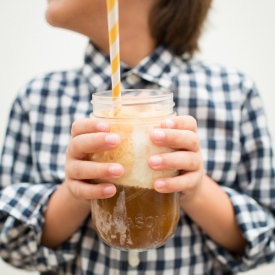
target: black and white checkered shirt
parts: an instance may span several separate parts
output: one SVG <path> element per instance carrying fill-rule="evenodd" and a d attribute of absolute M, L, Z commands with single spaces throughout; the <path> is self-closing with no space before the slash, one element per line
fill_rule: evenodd
<path fill-rule="evenodd" d="M 85 56 L 85 63 L 82 69 L 47 74 L 30 81 L 17 96 L 12 107 L 4 144 L 0 166 L 0 257 L 17 267 L 45 272 L 53 269 L 53 274 L 157 274 L 181 274 L 185 275 L 214 274 L 229 274 L 249 268 L 264 262 L 275 261 L 275 168 L 269 133 L 263 107 L 254 83 L 244 74 L 215 65 L 211 65 L 194 60 L 188 61 L 175 56 L 164 47 L 160 47 L 133 69 L 122 66 L 122 84 L 124 88 L 168 88 L 173 90 L 177 114 L 182 115 L 189 114 L 197 119 L 206 173 L 218 183 L 230 197 L 235 210 L 236 219 L 244 236 L 248 243 L 243 257 L 237 257 L 216 244 L 187 216 L 182 212 L 176 234 L 163 247 L 140 253 L 138 259 L 130 253 L 118 251 L 107 246 L 100 240 L 91 226 L 91 220 L 87 219 L 79 229 L 70 239 L 54 250 L 44 247 L 39 243 L 44 221 L 43 214 L 50 196 L 64 179 L 65 150 L 70 138 L 71 123 L 77 118 L 89 116 L 92 111 L 90 100 L 94 91 L 111 89 L 109 59 L 90 43 Z"/>

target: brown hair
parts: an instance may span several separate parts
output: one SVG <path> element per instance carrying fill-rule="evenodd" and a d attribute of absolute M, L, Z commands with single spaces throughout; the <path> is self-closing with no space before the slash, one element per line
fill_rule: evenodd
<path fill-rule="evenodd" d="M 177 55 L 187 54 L 191 56 L 197 51 L 199 50 L 199 46 L 198 41 L 202 31 L 203 23 L 204 23 L 211 5 L 212 0 L 158 0 L 156 5 L 153 8 L 150 15 L 150 26 L 152 35 L 157 40 L 157 45 L 164 44 Z"/>

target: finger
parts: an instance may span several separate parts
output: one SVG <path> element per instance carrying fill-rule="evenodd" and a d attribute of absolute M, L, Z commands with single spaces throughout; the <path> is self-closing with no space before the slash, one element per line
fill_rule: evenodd
<path fill-rule="evenodd" d="M 66 174 L 69 178 L 78 180 L 97 179 L 115 179 L 120 177 L 124 174 L 124 170 L 123 166 L 117 163 L 100 163 L 91 161 L 87 161 L 75 160 L 67 163 L 66 168 Z"/>
<path fill-rule="evenodd" d="M 175 177 L 158 179 L 153 183 L 155 190 L 161 193 L 184 192 L 187 192 L 193 189 L 198 180 L 201 175 L 200 173 L 194 172 L 189 172 Z"/>
<path fill-rule="evenodd" d="M 71 129 L 71 136 L 73 137 L 87 133 L 102 132 L 108 132 L 109 130 L 109 125 L 106 123 L 102 121 L 96 120 L 98 119 L 88 118 L 83 118 L 81 119 L 77 119 L 77 120 L 73 122 Z"/>
<path fill-rule="evenodd" d="M 164 170 L 178 170 L 191 171 L 195 171 L 201 168 L 202 164 L 202 159 L 200 154 L 189 151 L 177 151 L 175 152 L 170 153 L 166 153 L 159 155 L 154 155 L 150 157 L 148 162 L 150 167 L 155 170 L 159 171 Z"/>
<path fill-rule="evenodd" d="M 106 183 L 95 184 L 82 181 L 72 180 L 74 181 L 70 181 L 69 186 L 73 195 L 78 198 L 86 200 L 99 199 L 109 198 L 115 195 L 116 191 L 116 187 L 112 184 Z"/>
<path fill-rule="evenodd" d="M 200 146 L 200 142 L 198 136 L 195 132 L 188 130 L 163 129 L 157 128 L 158 129 L 154 129 L 150 132 L 152 142 L 156 144 L 156 145 L 163 146 L 176 149 L 193 151 L 196 152 L 199 150 Z"/>
<path fill-rule="evenodd" d="M 85 134 L 79 135 L 73 138 L 70 143 L 69 146 L 68 151 L 70 155 L 76 158 L 82 158 L 88 154 L 93 153 L 100 151 L 110 150 L 116 147 L 120 142 L 120 136 L 116 134 L 112 133 L 93 133 L 91 134 Z"/>
<path fill-rule="evenodd" d="M 197 131 L 197 121 L 191 116 L 187 116 L 187 115 L 185 116 L 174 116 L 170 118 L 166 119 L 161 122 L 161 127 L 163 128 L 172 129 L 176 129 L 189 130 L 195 132 Z"/>

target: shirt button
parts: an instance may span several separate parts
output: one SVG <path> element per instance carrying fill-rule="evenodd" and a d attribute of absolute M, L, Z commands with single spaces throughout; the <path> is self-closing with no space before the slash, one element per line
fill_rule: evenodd
<path fill-rule="evenodd" d="M 140 80 L 140 77 L 134 74 L 131 74 L 127 76 L 126 81 L 129 83 L 127 84 L 133 85 L 137 84 Z"/>
<path fill-rule="evenodd" d="M 139 253 L 135 251 L 129 251 L 128 254 L 128 261 L 129 265 L 133 268 L 137 267 L 139 265 L 140 261 Z"/>

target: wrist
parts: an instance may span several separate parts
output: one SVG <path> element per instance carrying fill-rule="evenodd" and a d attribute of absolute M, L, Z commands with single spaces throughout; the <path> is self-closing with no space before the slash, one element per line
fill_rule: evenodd
<path fill-rule="evenodd" d="M 218 184 L 206 175 L 204 174 L 201 185 L 196 194 L 190 199 L 181 198 L 181 206 L 184 212 L 214 241 L 219 245 L 235 253 L 241 254 L 246 244 L 245 240 L 241 233 L 239 226 L 236 219 L 232 203 L 229 197 Z"/>
<path fill-rule="evenodd" d="M 90 207 L 74 197 L 70 192 L 66 186 L 64 181 L 55 192 L 54 192 L 49 201 L 45 213 L 45 219 L 42 236 L 41 237 L 41 243 L 46 246 L 52 248 L 56 247 L 62 243 L 66 240 L 79 228 L 90 212 Z"/>

